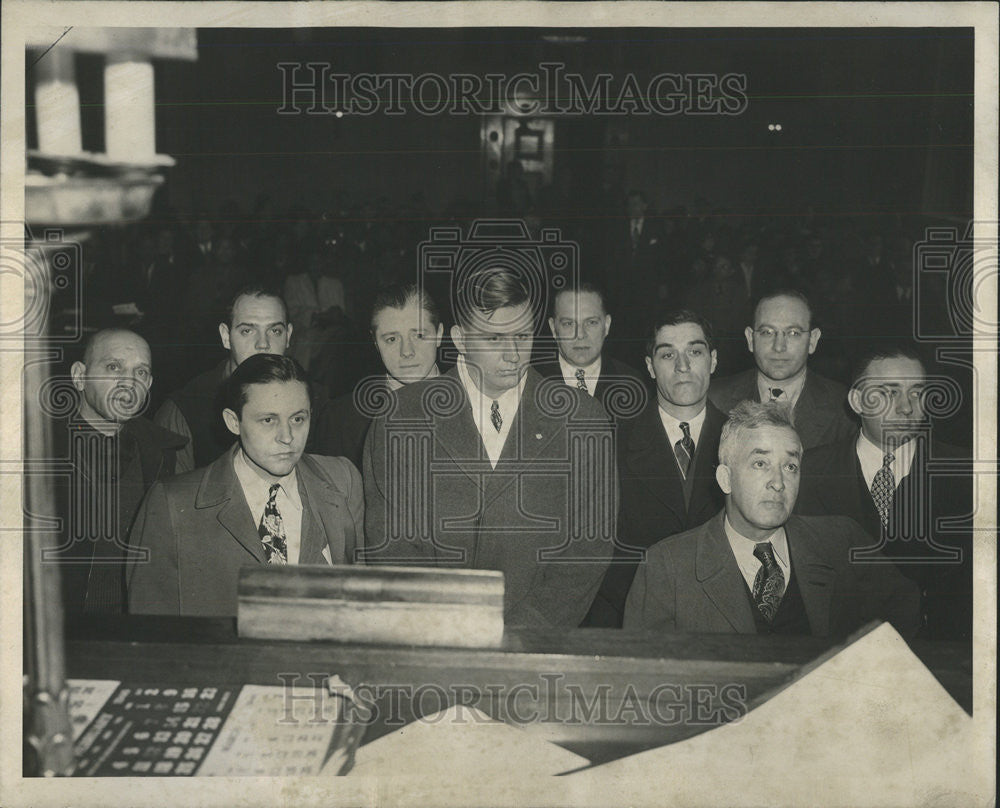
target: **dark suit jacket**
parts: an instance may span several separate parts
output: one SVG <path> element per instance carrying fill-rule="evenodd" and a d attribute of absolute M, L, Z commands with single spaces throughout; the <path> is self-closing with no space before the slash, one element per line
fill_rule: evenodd
<path fill-rule="evenodd" d="M 703 525 L 660 542 L 649 551 L 646 564 L 639 569 L 626 603 L 624 628 L 672 632 L 757 633 L 746 585 L 726 536 L 723 511 Z M 919 597 L 915 584 L 900 575 L 892 564 L 852 564 L 849 560 L 849 548 L 873 543 L 856 522 L 843 517 L 807 517 L 791 516 L 785 526 L 791 556 L 792 576 L 796 576 L 813 636 L 841 638 L 874 619 L 889 620 L 904 637 L 912 636 L 918 628 Z"/>
<path fill-rule="evenodd" d="M 132 564 L 129 569 L 129 606 L 132 613 L 196 616 L 236 616 L 237 606 L 237 584 L 241 566 L 266 563 L 258 530 L 232 465 L 236 446 L 208 466 L 156 484 L 149 493 L 137 517 L 134 532 L 137 546 L 149 550 L 148 560 Z M 346 459 L 303 455 L 296 468 L 299 494 L 303 505 L 300 553 L 300 564 L 324 564 L 323 549 L 328 546 L 333 563 L 351 563 L 363 526 L 363 495 L 360 474 Z"/>
<path fill-rule="evenodd" d="M 602 406 L 587 395 L 554 379 L 545 380 L 529 368 L 522 397 L 496 469 L 492 469 L 473 419 L 471 405 L 455 368 L 437 378 L 408 385 L 396 392 L 394 411 L 373 421 L 365 447 L 366 563 L 418 565 L 503 571 L 505 578 L 505 621 L 510 625 L 577 627 L 592 601 L 611 555 L 617 512 L 616 483 L 612 426 Z"/>
<path fill-rule="evenodd" d="M 593 398 L 602 404 L 614 422 L 620 426 L 626 423 L 643 411 L 651 397 L 648 378 L 632 367 L 604 353 L 602 357 L 601 372 L 593 393 Z M 563 379 L 561 366 L 557 360 L 538 364 L 533 367 L 542 377 Z"/>
<path fill-rule="evenodd" d="M 805 384 L 794 409 L 795 428 L 805 449 L 844 439 L 857 431 L 857 423 L 848 415 L 847 392 L 845 387 L 812 371 L 807 371 Z M 710 400 L 726 415 L 742 400 L 760 401 L 756 367 L 723 379 L 713 379 L 709 393 Z"/>
<path fill-rule="evenodd" d="M 928 470 L 928 453 L 923 442 L 918 446 L 910 472 L 898 485 L 894 499 L 902 506 L 898 520 L 895 508 L 890 513 L 888 528 L 883 526 L 862 472 L 856 449 L 857 434 L 846 440 L 812 449 L 805 453 L 796 512 L 805 515 L 844 515 L 856 520 L 869 535 L 878 539 L 881 552 L 893 560 L 905 555 L 927 558 L 925 563 L 898 563 L 900 572 L 915 581 L 921 590 L 922 636 L 932 639 L 962 640 L 971 638 L 972 620 L 972 533 L 963 524 L 944 532 L 935 528 L 936 522 L 943 517 L 963 517 L 972 514 L 972 476 L 958 468 L 951 474 L 938 474 L 932 482 Z M 932 440 L 929 456 L 937 460 L 969 460 L 971 452 Z M 927 538 L 946 548 L 959 548 L 962 552 L 961 562 L 943 562 L 926 542 Z M 926 507 L 929 531 L 920 529 L 918 520 L 920 507 Z"/>
<path fill-rule="evenodd" d="M 584 625 L 621 628 L 626 598 L 639 563 L 635 558 L 636 549 L 645 550 L 664 538 L 685 531 L 710 519 L 724 505 L 724 497 L 715 479 L 720 434 L 725 418 L 709 401 L 706 405 L 706 415 L 695 451 L 690 501 L 686 503 L 682 480 L 675 456 L 660 419 L 658 403 L 654 400 L 632 424 L 619 446 L 619 470 L 621 489 L 621 504 L 619 524 L 619 543 L 612 561 Z"/>
<path fill-rule="evenodd" d="M 53 456 L 68 461 L 73 471 L 55 482 L 55 499 L 63 530 L 59 552 L 63 608 L 69 615 L 83 612 L 124 613 L 126 604 L 125 589 L 126 546 L 130 544 L 133 524 L 144 496 L 153 484 L 174 474 L 177 452 L 187 444 L 186 439 L 139 416 L 124 423 L 115 441 L 104 437 L 78 415 L 54 424 Z M 97 449 L 103 444 L 117 446 L 117 465 L 102 468 L 101 464 L 110 460 Z M 108 485 L 114 486 L 116 511 L 110 515 L 103 506 L 109 501 Z"/>
<path fill-rule="evenodd" d="M 388 399 L 391 393 L 384 380 L 377 377 L 367 377 L 352 392 L 326 402 L 314 417 L 314 424 L 309 436 L 308 451 L 322 455 L 347 457 L 359 470 L 362 465 L 365 440 L 374 415 Z"/>

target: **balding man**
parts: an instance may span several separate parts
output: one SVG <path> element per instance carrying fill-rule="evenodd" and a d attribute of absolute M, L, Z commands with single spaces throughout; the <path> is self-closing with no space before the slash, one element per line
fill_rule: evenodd
<path fill-rule="evenodd" d="M 81 612 L 122 613 L 125 605 L 124 572 L 131 530 L 141 499 L 155 481 L 174 474 L 177 454 L 186 444 L 186 438 L 156 425 L 141 415 L 152 383 L 151 353 L 147 341 L 130 330 L 112 329 L 96 332 L 87 343 L 82 359 L 71 366 L 72 383 L 80 398 L 74 412 L 54 429 L 56 457 L 68 460 L 73 472 L 57 486 L 57 503 L 62 521 L 63 540 L 57 556 L 61 574 L 64 607 L 69 615 Z"/>

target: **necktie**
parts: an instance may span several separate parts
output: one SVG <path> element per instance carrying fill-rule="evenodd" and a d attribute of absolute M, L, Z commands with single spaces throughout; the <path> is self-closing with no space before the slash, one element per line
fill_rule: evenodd
<path fill-rule="evenodd" d="M 771 396 L 770 401 L 776 401 L 780 399 L 784 392 L 783 388 L 768 388 Z"/>
<path fill-rule="evenodd" d="M 683 433 L 683 437 L 674 444 L 674 452 L 683 477 L 686 479 L 689 471 L 692 458 L 695 450 L 695 446 L 690 434 L 690 428 L 688 422 L 681 422 L 680 427 Z"/>
<path fill-rule="evenodd" d="M 491 421 L 498 434 L 501 430 L 503 420 L 500 413 L 498 401 L 494 400 L 492 403 L 491 412 Z"/>
<path fill-rule="evenodd" d="M 882 467 L 878 470 L 873 479 L 871 493 L 883 526 L 887 526 L 889 513 L 895 489 L 895 480 L 891 465 L 894 460 L 894 454 L 890 452 L 884 456 Z"/>
<path fill-rule="evenodd" d="M 753 553 L 762 565 L 755 578 L 752 595 L 755 605 L 768 622 L 772 621 L 779 607 L 785 587 L 784 575 L 776 559 L 773 548 L 770 542 L 757 543 Z"/>
<path fill-rule="evenodd" d="M 258 530 L 263 546 L 267 563 L 279 565 L 287 564 L 287 557 L 286 538 L 282 518 L 276 503 L 276 498 L 280 485 L 276 483 L 271 486 L 269 492 L 269 497 L 262 515 Z"/>
<path fill-rule="evenodd" d="M 578 368 L 575 373 L 577 381 L 576 387 L 584 392 L 588 392 L 588 390 L 585 379 L 585 374 L 583 368 Z"/>

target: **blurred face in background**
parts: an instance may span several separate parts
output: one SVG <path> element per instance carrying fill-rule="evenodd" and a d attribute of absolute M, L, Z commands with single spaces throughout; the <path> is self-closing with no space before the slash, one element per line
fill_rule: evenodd
<path fill-rule="evenodd" d="M 286 322 L 287 316 L 283 302 L 278 298 L 268 295 L 244 295 L 238 299 L 233 308 L 232 324 L 220 323 L 219 330 L 223 346 L 230 351 L 231 357 L 237 367 L 248 357 L 258 353 L 284 355 L 289 343 L 292 331 L 292 325 Z"/>
<path fill-rule="evenodd" d="M 582 368 L 593 364 L 601 354 L 611 323 L 611 317 L 605 311 L 600 295 L 593 292 L 585 291 L 580 293 L 564 292 L 557 295 L 552 316 L 548 322 L 551 332 L 556 339 L 560 355 L 571 365 Z"/>

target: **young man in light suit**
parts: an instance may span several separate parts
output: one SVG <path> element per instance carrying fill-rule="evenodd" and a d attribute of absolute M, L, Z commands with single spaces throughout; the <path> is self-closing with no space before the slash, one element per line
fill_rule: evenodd
<path fill-rule="evenodd" d="M 363 530 L 363 491 L 359 471 L 345 458 L 303 454 L 310 426 L 311 404 L 306 373 L 293 358 L 259 353 L 240 364 L 226 382 L 224 420 L 239 442 L 208 466 L 155 485 L 150 491 L 136 520 L 137 546 L 149 552 L 130 567 L 128 588 L 130 612 L 195 616 L 235 616 L 239 569 L 246 565 L 351 563 Z"/>

